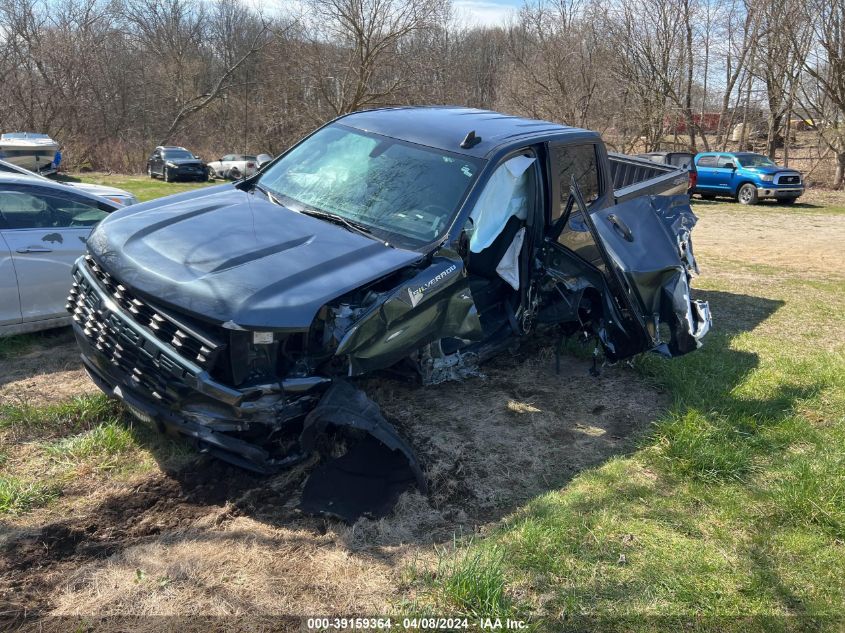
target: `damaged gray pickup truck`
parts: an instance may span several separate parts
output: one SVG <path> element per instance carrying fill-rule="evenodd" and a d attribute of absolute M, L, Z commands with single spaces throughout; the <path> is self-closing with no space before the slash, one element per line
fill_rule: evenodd
<path fill-rule="evenodd" d="M 596 132 L 474 109 L 434 107 L 381 109 L 350 114 L 321 127 L 250 178 L 124 208 L 104 219 L 88 239 L 88 253 L 75 264 L 68 306 L 87 372 L 102 390 L 121 399 L 136 417 L 194 438 L 199 448 L 236 465 L 267 473 L 300 461 L 314 450 L 317 438 L 329 427 L 358 429 L 406 456 L 422 489 L 426 480 L 409 446 L 353 381 L 380 369 L 415 374 L 424 385 L 457 378 L 539 328 L 595 340 L 596 349 L 610 362 L 651 350 L 673 357 L 696 349 L 712 323 L 707 303 L 691 299 L 690 279 L 697 271 L 689 234 L 696 221 L 688 203 L 688 172 L 608 152 Z"/>

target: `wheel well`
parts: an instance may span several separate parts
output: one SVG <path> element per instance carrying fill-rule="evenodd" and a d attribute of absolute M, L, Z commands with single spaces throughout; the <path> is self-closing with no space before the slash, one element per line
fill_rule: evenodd
<path fill-rule="evenodd" d="M 756 187 L 757 186 L 753 181 L 747 180 L 739 183 L 736 187 L 734 193 L 735 196 L 739 194 L 740 189 L 746 184 L 750 184 Z"/>

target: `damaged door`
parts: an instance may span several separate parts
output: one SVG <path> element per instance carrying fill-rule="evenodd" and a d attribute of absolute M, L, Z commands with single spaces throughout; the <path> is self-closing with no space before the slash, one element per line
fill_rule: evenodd
<path fill-rule="evenodd" d="M 552 263 L 551 269 L 565 269 L 579 263 L 586 264 L 584 274 L 596 286 L 596 273 L 600 273 L 603 298 L 601 327 L 593 328 L 612 359 L 626 358 L 642 351 L 654 350 L 666 355 L 680 355 L 696 349 L 712 323 L 707 302 L 692 300 L 689 281 L 698 272 L 693 253 L 690 233 L 697 220 L 690 207 L 688 196 L 640 196 L 617 205 L 612 203 L 612 193 L 603 184 L 594 148 L 584 146 L 556 147 L 554 155 L 560 180 L 561 215 L 552 226 L 556 245 L 567 251 L 567 257 L 559 258 L 563 265 Z"/>
<path fill-rule="evenodd" d="M 708 303 L 691 299 L 690 279 L 698 272 L 689 235 L 697 219 L 690 208 L 688 196 L 643 196 L 587 215 L 599 238 L 607 266 L 619 280 L 621 288 L 649 338 L 654 350 L 669 356 L 681 355 L 697 349 L 712 324 Z"/>

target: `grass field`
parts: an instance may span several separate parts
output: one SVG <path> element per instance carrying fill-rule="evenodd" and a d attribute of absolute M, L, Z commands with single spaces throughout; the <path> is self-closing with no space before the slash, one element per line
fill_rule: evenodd
<path fill-rule="evenodd" d="M 63 175 L 62 179 L 68 181 L 83 181 L 95 184 L 112 186 L 126 190 L 134 194 L 141 202 L 194 189 L 224 182 L 220 180 L 204 182 L 188 181 L 182 181 L 167 183 L 160 179 L 153 179 L 146 175 L 118 175 L 93 172 L 93 173 Z"/>
<path fill-rule="evenodd" d="M 677 361 L 643 357 L 636 364 L 643 376 L 667 388 L 674 399 L 670 410 L 657 419 L 635 453 L 583 473 L 564 488 L 539 497 L 508 517 L 487 536 L 445 554 L 438 573 L 418 579 L 430 592 L 419 608 L 485 613 L 494 608 L 505 615 L 529 615 L 545 629 L 586 617 L 604 618 L 605 630 L 658 630 L 668 626 L 659 616 L 684 616 L 685 621 L 728 630 L 840 630 L 845 594 L 845 375 L 845 277 L 829 258 L 828 245 L 845 241 L 841 203 L 832 207 L 803 207 L 799 213 L 772 205 L 749 210 L 734 204 L 696 204 L 701 223 L 695 238 L 703 275 L 696 285 L 711 302 L 716 322 L 703 350 Z"/>
<path fill-rule="evenodd" d="M 841 630 L 845 582 L 845 275 L 834 259 L 845 240 L 845 195 L 814 192 L 803 205 L 743 207 L 730 202 L 694 203 L 701 220 L 693 235 L 702 272 L 695 285 L 713 308 L 715 325 L 702 350 L 672 362 L 646 355 L 628 367 L 606 368 L 599 380 L 586 377 L 586 362 L 573 358 L 559 377 L 548 370 L 550 357 L 544 348 L 492 364 L 487 379 L 433 387 L 439 405 L 433 409 L 427 391 L 388 384 L 373 385 L 375 397 L 415 438 L 433 484 L 430 499 L 408 494 L 392 517 L 345 527 L 335 522 L 300 518 L 289 507 L 303 476 L 299 471 L 260 481 L 214 466 L 197 467 L 185 445 L 134 425 L 81 376 L 69 336 L 63 332 L 0 340 L 0 601 L 41 614 L 107 614 L 406 613 L 510 617 L 528 620 L 535 630 Z M 127 177 L 95 176 L 92 180 L 126 188 L 143 199 L 190 186 Z"/>

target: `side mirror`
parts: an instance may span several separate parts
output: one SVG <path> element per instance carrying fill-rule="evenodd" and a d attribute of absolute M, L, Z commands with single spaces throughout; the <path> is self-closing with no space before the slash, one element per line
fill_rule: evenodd
<path fill-rule="evenodd" d="M 736 168 L 735 164 L 730 162 L 725 164 L 725 168 L 732 169 L 730 170 L 735 170 Z"/>

